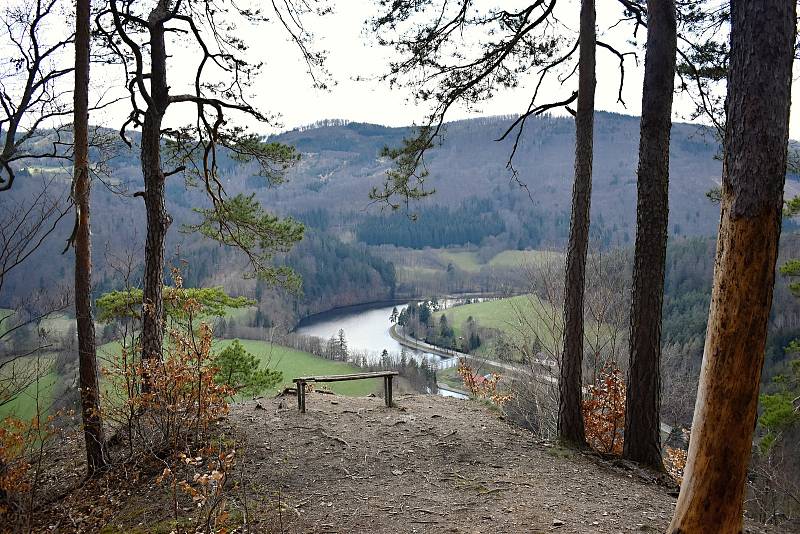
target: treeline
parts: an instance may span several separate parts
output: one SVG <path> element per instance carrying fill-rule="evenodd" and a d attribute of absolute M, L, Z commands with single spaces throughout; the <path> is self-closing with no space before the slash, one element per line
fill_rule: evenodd
<path fill-rule="evenodd" d="M 467 353 L 478 348 L 482 345 L 481 333 L 477 323 L 471 315 L 462 326 L 462 336 L 457 338 L 456 333 L 446 314 L 442 314 L 437 320 L 433 314 L 440 309 L 437 298 L 428 301 L 412 302 L 399 313 L 395 307 L 390 318 L 391 322 L 396 322 L 402 329 L 404 334 L 440 347 Z"/>
<path fill-rule="evenodd" d="M 456 209 L 439 205 L 423 207 L 416 211 L 414 219 L 404 212 L 397 212 L 386 215 L 368 215 L 357 224 L 356 233 L 358 240 L 370 245 L 391 244 L 407 248 L 442 247 L 453 245 L 480 244 L 484 238 L 502 233 L 505 229 L 505 225 L 497 216 L 491 200 L 474 198 L 463 201 Z"/>
<path fill-rule="evenodd" d="M 494 249 L 515 249 L 538 248 L 544 245 L 563 244 L 568 236 L 570 216 L 567 210 L 549 211 L 532 204 L 528 196 L 519 194 L 519 186 L 497 185 L 487 198 L 470 197 L 455 207 L 443 205 L 418 206 L 410 214 L 404 211 L 387 214 L 355 215 L 351 218 L 358 240 L 369 245 L 389 245 L 416 249 L 471 245 L 490 247 Z M 600 215 L 591 230 L 594 240 L 605 248 L 610 246 L 630 243 L 630 236 L 615 226 L 609 228 Z M 302 213 L 299 217 L 304 223 L 321 228 L 328 227 L 331 223 L 329 213 L 321 208 Z"/>
<path fill-rule="evenodd" d="M 400 376 L 406 379 L 414 391 L 436 394 L 438 389 L 435 365 L 430 362 L 426 356 L 422 356 L 419 360 L 408 352 L 406 348 L 402 347 L 400 354 L 389 354 L 387 350 L 383 350 L 379 361 L 375 362 L 363 358 L 358 365 L 367 371 L 393 370 L 398 372 Z"/>
<path fill-rule="evenodd" d="M 394 264 L 384 260 L 371 253 L 365 245 L 344 243 L 333 235 L 315 230 L 308 230 L 302 242 L 298 243 L 286 258 L 286 264 L 296 271 L 303 279 L 302 294 L 289 298 L 291 305 L 296 311 L 296 318 L 338 307 L 378 300 L 394 298 L 396 286 L 396 274 Z"/>
<path fill-rule="evenodd" d="M 673 349 L 691 359 L 692 366 L 698 371 L 703 351 L 710 303 L 716 241 L 710 238 L 691 238 L 670 241 L 667 254 L 662 326 L 662 344 L 666 350 Z M 789 360 L 786 348 L 792 340 L 800 337 L 800 314 L 797 309 L 796 301 L 788 287 L 788 280 L 778 275 L 776 281 L 770 318 L 762 382 L 767 383 L 774 375 L 783 371 Z M 790 258 L 800 256 L 800 234 L 784 234 L 781 243 L 778 266 Z"/>
<path fill-rule="evenodd" d="M 276 263 L 290 267 L 303 281 L 298 292 L 292 293 L 277 289 L 265 280 L 240 278 L 242 260 L 234 251 L 201 241 L 188 248 L 183 248 L 172 263 L 180 267 L 184 283 L 189 287 L 222 285 L 232 293 L 256 300 L 257 309 L 253 317 L 225 319 L 225 328 L 218 331 L 226 336 L 248 337 L 242 328 L 281 325 L 289 329 L 303 316 L 324 311 L 333 308 L 394 297 L 397 283 L 394 264 L 375 255 L 365 245 L 344 243 L 335 235 L 313 228 L 307 228 L 303 239 L 286 255 L 276 258 Z M 98 283 L 94 291 L 96 296 L 109 291 L 121 289 L 126 283 L 138 286 L 144 266 L 138 259 L 130 267 L 129 280 L 123 280 L 106 257 L 98 262 Z M 169 273 L 164 272 L 169 282 Z"/>

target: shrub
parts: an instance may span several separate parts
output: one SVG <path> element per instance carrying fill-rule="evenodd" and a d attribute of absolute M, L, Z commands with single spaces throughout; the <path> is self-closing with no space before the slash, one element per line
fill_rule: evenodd
<path fill-rule="evenodd" d="M 227 386 L 236 394 L 241 394 L 253 396 L 278 384 L 282 378 L 282 372 L 266 368 L 259 368 L 260 363 L 254 355 L 246 350 L 239 340 L 235 339 L 231 344 L 216 355 L 214 361 L 217 371 L 214 378 L 216 382 Z"/>
<path fill-rule="evenodd" d="M 617 366 L 615 362 L 610 361 L 604 365 L 599 374 L 596 383 L 587 387 L 588 396 L 583 402 L 582 408 L 584 419 L 586 440 L 590 447 L 600 452 L 614 454 L 621 454 L 623 447 L 623 435 L 625 420 L 626 387 L 621 370 Z"/>
<path fill-rule="evenodd" d="M 458 368 L 458 373 L 462 378 L 465 388 L 469 391 L 471 395 L 480 398 L 489 400 L 499 406 L 506 404 L 511 398 L 511 395 L 502 393 L 498 390 L 498 385 L 501 379 L 501 375 L 497 373 L 492 373 L 488 376 L 483 376 L 476 373 L 466 362 L 466 358 L 460 358 Z"/>

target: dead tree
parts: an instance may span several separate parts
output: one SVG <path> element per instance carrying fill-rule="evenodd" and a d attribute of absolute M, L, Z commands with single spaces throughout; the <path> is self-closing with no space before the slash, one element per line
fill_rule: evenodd
<path fill-rule="evenodd" d="M 65 95 L 70 91 L 63 86 L 73 71 L 73 66 L 64 60 L 63 55 L 74 42 L 74 34 L 47 39 L 55 33 L 47 31 L 47 23 L 59 17 L 60 0 L 37 0 L 6 7 L 0 13 L 0 22 L 4 27 L 4 48 L 8 54 L 7 64 L 0 74 L 0 184 L 0 192 L 11 190 L 19 167 L 24 160 L 28 162 L 47 159 L 69 159 L 69 139 L 64 135 L 70 128 L 63 121 L 73 113 Z"/>
<path fill-rule="evenodd" d="M 669 530 L 673 533 L 690 532 L 736 533 L 742 531 L 743 495 L 751 450 L 772 294 L 783 203 L 783 189 L 786 171 L 790 96 L 796 29 L 796 3 L 792 0 L 742 1 L 731 4 L 731 41 L 721 203 L 721 217 L 710 312 L 688 459 L 681 491 Z"/>
<path fill-rule="evenodd" d="M 7 277 L 20 269 L 53 233 L 71 210 L 68 191 L 60 187 L 55 178 L 43 179 L 40 187 L 32 189 L 33 193 L 21 199 L 9 192 L 22 165 L 45 160 L 69 160 L 70 144 L 61 140 L 68 128 L 62 121 L 72 112 L 63 87 L 73 69 L 63 56 L 74 40 L 74 35 L 60 36 L 51 41 L 44 28 L 59 15 L 59 0 L 38 1 L 3 7 L 0 13 L 0 23 L 3 27 L 1 46 L 8 52 L 0 72 L 0 194 L 0 296 L 4 290 Z M 50 313 L 64 309 L 67 305 L 62 295 L 48 302 L 39 295 L 28 295 L 15 300 L 14 311 L 0 314 L 0 342 L 8 341 L 16 334 L 37 324 Z M 47 342 L 35 344 L 2 355 L 3 379 L 0 383 L 0 405 L 13 401 L 26 388 L 40 379 L 40 374 L 22 371 L 18 363 L 47 346 Z"/>

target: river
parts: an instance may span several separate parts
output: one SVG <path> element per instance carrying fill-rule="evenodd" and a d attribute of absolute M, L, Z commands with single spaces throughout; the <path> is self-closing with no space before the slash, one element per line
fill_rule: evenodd
<path fill-rule="evenodd" d="M 399 342 L 392 338 L 388 332 L 391 325 L 390 316 L 395 305 L 399 311 L 405 308 L 407 304 L 388 305 L 384 304 L 374 304 L 335 310 L 312 316 L 303 320 L 295 331 L 299 334 L 318 337 L 326 340 L 333 336 L 337 336 L 340 329 L 344 331 L 349 351 L 367 352 L 369 360 L 376 361 L 384 349 L 392 355 L 400 354 L 402 347 Z M 454 358 L 444 358 L 435 354 L 407 348 L 408 355 L 418 360 L 425 357 L 439 369 L 458 364 Z M 439 395 L 463 397 L 462 395 L 439 388 Z"/>

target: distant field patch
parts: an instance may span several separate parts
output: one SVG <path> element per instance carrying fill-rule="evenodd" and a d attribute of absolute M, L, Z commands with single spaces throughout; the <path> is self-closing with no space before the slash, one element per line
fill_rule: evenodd
<path fill-rule="evenodd" d="M 454 328 L 456 337 L 463 337 L 463 328 L 469 317 L 473 318 L 479 327 L 496 329 L 519 345 L 531 345 L 538 335 L 539 341 L 548 347 L 554 343 L 552 329 L 555 320 L 560 322 L 561 314 L 535 296 L 529 295 L 522 295 L 513 297 L 458 306 L 433 314 L 436 322 L 443 313 L 447 316 L 450 326 Z M 491 345 L 486 343 L 478 349 L 477 354 L 489 355 Z"/>
<path fill-rule="evenodd" d="M 67 173 L 71 173 L 71 168 L 66 166 L 29 166 L 25 168 L 30 175 L 39 174 L 52 174 Z"/>
<path fill-rule="evenodd" d="M 472 272 L 479 272 L 483 267 L 504 268 L 517 268 L 532 265 L 541 265 L 547 261 L 561 259 L 564 255 L 559 252 L 543 250 L 506 250 L 499 253 L 486 262 L 482 261 L 480 251 L 470 250 L 446 249 L 435 249 L 431 251 L 445 268 L 449 262 L 463 271 Z"/>
<path fill-rule="evenodd" d="M 40 375 L 39 381 L 29 385 L 12 401 L 0 407 L 0 420 L 11 415 L 23 420 L 29 420 L 37 414 L 37 405 L 45 413 L 51 405 L 54 388 L 58 378 L 53 367 L 55 356 L 51 354 L 44 354 L 39 356 L 29 356 L 20 359 L 11 364 L 6 365 L 0 373 L 4 379 L 12 376 L 23 377 Z"/>
<path fill-rule="evenodd" d="M 562 260 L 563 254 L 559 252 L 542 250 L 508 250 L 500 253 L 495 256 L 490 260 L 489 265 L 493 267 L 507 267 L 538 266 L 550 261 Z"/>
<path fill-rule="evenodd" d="M 234 308 L 226 307 L 225 314 L 222 318 L 216 317 L 210 318 L 213 322 L 215 322 L 221 319 L 228 321 L 232 319 L 239 323 L 251 323 L 255 318 L 257 311 L 257 306 L 246 306 L 248 307 Z M 203 320 L 208 320 L 209 318 L 204 318 Z"/>
<path fill-rule="evenodd" d="M 425 267 L 416 267 L 398 266 L 397 268 L 398 280 L 412 279 L 421 276 L 430 276 L 442 273 L 442 269 L 437 269 Z"/>
<path fill-rule="evenodd" d="M 478 322 L 479 326 L 497 329 L 507 334 L 513 334 L 525 328 L 527 322 L 540 323 L 539 316 L 547 316 L 545 305 L 536 296 L 525 295 L 458 306 L 434 314 L 437 321 L 442 314 L 446 314 L 451 325 L 455 330 L 457 336 L 462 335 L 461 328 L 470 316 Z M 540 335 L 545 335 L 543 330 Z"/>
<path fill-rule="evenodd" d="M 41 329 L 52 335 L 64 335 L 68 333 L 71 327 L 76 327 L 75 319 L 66 314 L 52 314 L 41 320 L 40 329 Z"/>
<path fill-rule="evenodd" d="M 479 271 L 482 265 L 478 257 L 477 253 L 470 251 L 461 251 L 446 249 L 440 249 L 436 252 L 441 261 L 445 266 L 450 263 L 464 271 L 475 272 Z"/>

